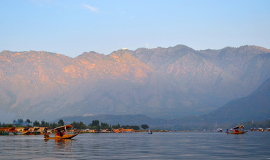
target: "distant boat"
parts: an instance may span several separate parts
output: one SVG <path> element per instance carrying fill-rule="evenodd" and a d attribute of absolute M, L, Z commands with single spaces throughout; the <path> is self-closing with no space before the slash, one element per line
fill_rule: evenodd
<path fill-rule="evenodd" d="M 257 131 L 256 127 L 255 129 L 254 127 L 254 131 Z"/>
<path fill-rule="evenodd" d="M 258 128 L 259 132 L 264 132 L 264 129 L 262 128 Z"/>
<path fill-rule="evenodd" d="M 253 128 L 249 129 L 252 131 L 253 131 Z"/>
<path fill-rule="evenodd" d="M 230 131 L 225 132 L 228 134 L 243 134 L 247 132 L 248 131 L 244 131 L 244 126 L 242 125 L 240 126 L 235 127 L 234 126 L 233 131 L 228 132 Z"/>
<path fill-rule="evenodd" d="M 270 128 L 267 128 L 267 131 L 270 131 Z"/>
<path fill-rule="evenodd" d="M 219 128 L 218 127 L 217 132 L 222 132 L 222 130 L 223 129 Z"/>
<path fill-rule="evenodd" d="M 152 134 L 153 132 L 153 131 L 149 129 L 148 134 Z"/>

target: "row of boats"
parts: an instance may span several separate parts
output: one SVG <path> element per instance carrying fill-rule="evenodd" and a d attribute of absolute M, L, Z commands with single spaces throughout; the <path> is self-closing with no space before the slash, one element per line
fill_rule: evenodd
<path fill-rule="evenodd" d="M 232 128 L 229 130 L 227 129 L 226 133 L 229 134 L 243 134 L 247 132 L 249 132 L 244 130 L 244 126 L 242 125 L 240 126 L 239 126 Z M 251 128 L 250 131 L 257 131 L 257 130 L 261 132 L 264 132 L 264 129 L 262 128 L 257 128 L 259 129 L 253 128 L 255 129 Z M 218 129 L 217 132 L 222 132 L 222 129 Z M 268 131 L 270 131 L 270 128 L 265 129 Z"/>
<path fill-rule="evenodd" d="M 48 127 L 3 127 L 4 128 L 0 128 L 0 135 L 40 135 L 44 134 L 44 129 Z"/>
<path fill-rule="evenodd" d="M 257 131 L 257 130 L 261 132 L 264 132 L 264 129 L 262 128 L 257 128 L 259 129 L 253 128 L 249 129 L 252 131 Z M 270 128 L 265 129 L 268 131 L 270 131 Z"/>
<path fill-rule="evenodd" d="M 44 138 L 47 139 L 70 139 L 78 135 L 80 133 L 75 130 L 74 131 L 72 125 L 64 125 L 66 126 L 61 126 L 50 130 L 46 127 L 6 127 L 0 128 L 0 135 L 44 135 Z M 54 134 L 53 138 L 49 136 L 53 135 Z"/>

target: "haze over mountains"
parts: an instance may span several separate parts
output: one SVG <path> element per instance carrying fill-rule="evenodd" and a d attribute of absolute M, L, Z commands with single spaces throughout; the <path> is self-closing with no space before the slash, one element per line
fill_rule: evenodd
<path fill-rule="evenodd" d="M 141 48 L 134 51 L 126 50 L 120 50 L 113 52 L 109 55 L 105 55 L 93 52 L 86 52 L 76 58 L 72 58 L 54 53 L 33 51 L 21 52 L 1 51 L 0 56 L 0 121 L 17 118 L 23 118 L 53 120 L 60 117 L 67 116 L 95 114 L 144 114 L 151 117 L 168 118 L 177 118 L 208 113 L 220 107 L 231 100 L 247 96 L 260 86 L 264 81 L 270 77 L 270 50 L 256 46 L 244 46 L 237 48 L 227 47 L 220 50 L 207 50 L 197 51 L 183 45 L 178 45 L 174 47 L 149 49 Z"/>
<path fill-rule="evenodd" d="M 94 115 L 74 116 L 70 116 L 58 118 L 53 122 L 57 123 L 61 118 L 67 123 L 78 122 L 82 122 L 86 124 L 90 124 L 94 120 L 99 120 L 106 123 L 111 124 L 134 125 L 140 125 L 145 123 L 158 128 L 162 127 L 167 128 L 181 129 L 191 127 L 201 128 L 204 127 L 217 127 L 217 123 L 220 126 L 231 126 L 242 122 L 261 121 L 269 120 L 270 116 L 270 78 L 268 78 L 261 86 L 248 96 L 231 101 L 227 103 L 221 107 L 217 109 L 212 112 L 202 115 L 198 115 L 189 117 L 181 118 L 167 119 L 155 118 L 151 118 L 144 115 Z"/>

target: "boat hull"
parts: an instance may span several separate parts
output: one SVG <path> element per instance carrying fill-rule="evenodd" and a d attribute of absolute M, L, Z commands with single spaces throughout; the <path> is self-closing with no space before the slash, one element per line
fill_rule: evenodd
<path fill-rule="evenodd" d="M 74 135 L 70 134 L 64 135 L 61 137 L 62 136 L 48 137 L 44 138 L 46 139 L 70 139 L 78 135 L 80 133 L 78 133 Z"/>
<path fill-rule="evenodd" d="M 243 134 L 247 132 L 245 132 L 239 131 L 241 132 L 225 132 L 228 134 Z"/>

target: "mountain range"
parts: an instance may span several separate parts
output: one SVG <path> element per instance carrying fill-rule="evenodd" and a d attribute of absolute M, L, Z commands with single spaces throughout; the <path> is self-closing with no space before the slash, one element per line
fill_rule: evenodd
<path fill-rule="evenodd" d="M 105 114 L 129 115 L 142 114 L 155 118 L 179 118 L 205 114 L 214 111 L 229 101 L 247 96 L 255 90 L 270 77 L 270 49 L 254 46 L 244 46 L 237 48 L 228 47 L 218 50 L 195 50 L 183 45 L 178 45 L 174 47 L 164 48 L 159 47 L 151 49 L 141 48 L 133 51 L 124 49 L 115 51 L 108 55 L 101 54 L 94 52 L 86 52 L 74 58 L 54 53 L 39 51 L 20 52 L 2 51 L 0 55 L 0 121 L 17 118 L 27 118 L 39 120 L 53 120 L 65 116 L 75 116 Z"/>

